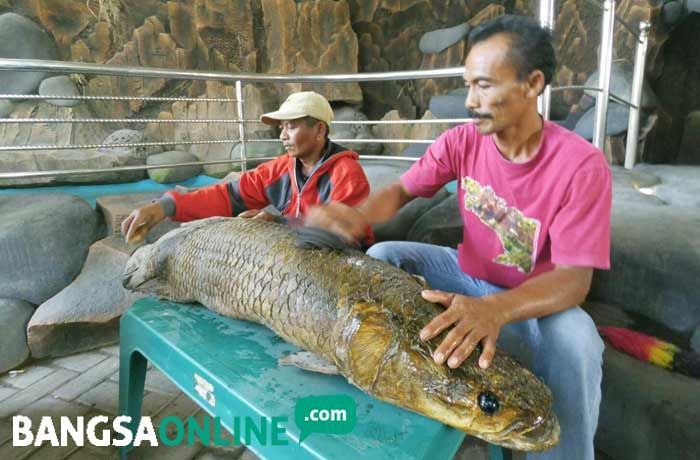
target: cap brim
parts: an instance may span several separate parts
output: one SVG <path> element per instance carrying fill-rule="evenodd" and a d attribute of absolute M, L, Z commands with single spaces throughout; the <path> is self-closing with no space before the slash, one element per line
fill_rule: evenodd
<path fill-rule="evenodd" d="M 264 114 L 260 117 L 260 121 L 265 124 L 270 125 L 276 125 L 280 123 L 280 121 L 291 120 L 302 118 L 308 116 L 304 113 L 292 112 L 287 112 L 277 111 Z"/>

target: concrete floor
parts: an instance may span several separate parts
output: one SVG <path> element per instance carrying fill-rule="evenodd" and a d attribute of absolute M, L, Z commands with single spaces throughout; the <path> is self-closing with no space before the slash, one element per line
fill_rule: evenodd
<path fill-rule="evenodd" d="M 40 446 L 12 447 L 12 415 L 25 415 L 31 419 L 34 434 L 41 416 L 51 416 L 56 428 L 60 416 L 69 416 L 73 422 L 77 416 L 84 416 L 85 420 L 95 415 L 106 415 L 111 421 L 118 413 L 118 345 L 61 358 L 34 362 L 21 368 L 19 373 L 3 375 L 0 379 L 0 460 L 91 460 L 118 459 L 117 447 L 74 446 L 64 447 Z M 148 368 L 142 414 L 152 416 L 154 428 L 165 416 L 174 415 L 184 419 L 189 416 L 202 416 L 204 412 L 155 368 Z M 252 460 L 259 458 L 245 447 L 215 448 L 197 444 L 192 446 L 183 445 L 171 447 L 161 445 L 157 447 L 144 446 L 131 451 L 129 458 L 135 460 L 159 459 L 180 460 Z M 468 438 L 455 459 L 462 460 L 488 460 L 486 445 L 477 439 Z"/>

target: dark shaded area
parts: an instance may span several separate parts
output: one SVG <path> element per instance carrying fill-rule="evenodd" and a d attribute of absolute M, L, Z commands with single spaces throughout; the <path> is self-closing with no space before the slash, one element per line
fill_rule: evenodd
<path fill-rule="evenodd" d="M 691 112 L 700 109 L 700 49 L 697 45 L 697 36 L 700 29 L 700 14 L 691 14 L 681 21 L 673 30 L 662 52 L 664 65 L 660 77 L 650 83 L 658 96 L 664 113 L 660 114 L 660 125 L 652 133 L 648 141 L 650 143 L 649 154 L 644 160 L 651 163 L 692 164 L 700 164 L 700 152 L 681 151 L 680 147 L 684 132 L 684 127 L 687 115 Z"/>

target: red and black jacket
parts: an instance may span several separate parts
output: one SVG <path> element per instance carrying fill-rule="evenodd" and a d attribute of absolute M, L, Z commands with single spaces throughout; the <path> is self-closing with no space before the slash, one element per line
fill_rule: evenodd
<path fill-rule="evenodd" d="M 166 195 L 173 199 L 175 204 L 175 214 L 171 217 L 177 221 L 187 221 L 216 216 L 235 216 L 248 209 L 262 209 L 271 204 L 285 217 L 304 217 L 311 206 L 336 201 L 351 206 L 357 206 L 369 196 L 370 187 L 363 170 L 358 161 L 359 155 L 328 140 L 324 155 L 314 167 L 304 184 L 300 186 L 297 171 L 299 161 L 285 153 L 276 159 L 268 161 L 245 173 L 236 182 L 220 183 L 183 194 L 173 191 L 166 192 Z"/>

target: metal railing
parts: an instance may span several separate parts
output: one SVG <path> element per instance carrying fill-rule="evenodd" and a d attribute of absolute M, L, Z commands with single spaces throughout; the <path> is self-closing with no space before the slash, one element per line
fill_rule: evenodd
<path fill-rule="evenodd" d="M 220 102 L 235 103 L 237 116 L 229 119 L 200 118 L 196 119 L 116 118 L 79 118 L 71 119 L 49 118 L 14 118 L 0 119 L 0 124 L 15 123 L 85 123 L 108 124 L 114 123 L 133 124 L 158 123 L 168 124 L 187 123 L 225 123 L 238 125 L 238 139 L 215 139 L 195 141 L 181 140 L 146 142 L 49 145 L 0 146 L 0 151 L 62 150 L 196 145 L 209 144 L 240 144 L 241 154 L 239 159 L 216 160 L 152 165 L 125 166 L 108 168 L 15 172 L 0 172 L 0 179 L 14 179 L 36 177 L 53 177 L 179 167 L 240 163 L 244 171 L 249 158 L 246 153 L 246 145 L 252 143 L 279 143 L 280 139 L 247 139 L 245 125 L 261 122 L 256 119 L 246 119 L 244 113 L 243 83 L 252 82 L 277 83 L 335 83 L 385 81 L 424 78 L 444 78 L 462 76 L 463 68 L 459 67 L 431 70 L 350 74 L 315 75 L 281 75 L 195 71 L 184 71 L 162 68 L 122 67 L 94 64 L 18 59 L 0 59 L 0 70 L 27 71 L 38 71 L 54 73 L 151 78 L 165 78 L 179 80 L 201 80 L 231 82 L 235 84 L 236 98 L 200 98 L 116 96 L 0 95 L 0 99 L 18 100 L 31 99 L 94 100 L 92 101 Z M 335 121 L 330 125 L 366 125 L 458 123 L 472 121 L 468 117 L 459 119 L 371 120 Z M 372 143 L 431 144 L 435 139 L 333 139 L 337 142 Z M 416 158 L 362 155 L 362 159 L 399 159 L 414 162 Z M 270 160 L 274 157 L 254 158 L 258 161 Z"/>
<path fill-rule="evenodd" d="M 594 123 L 593 144 L 603 151 L 606 132 L 608 101 L 611 99 L 630 108 L 624 166 L 629 169 L 633 167 L 636 161 L 638 142 L 642 89 L 650 24 L 646 22 L 640 22 L 638 32 L 615 13 L 616 5 L 616 0 L 605 0 L 601 3 L 597 0 L 585 0 L 590 4 L 601 9 L 603 13 L 602 18 L 601 37 L 598 67 L 598 86 L 594 87 L 577 86 L 555 87 L 545 91 L 541 97 L 540 106 L 544 117 L 549 118 L 551 91 L 567 89 L 576 89 L 596 91 L 596 109 Z M 629 101 L 610 93 L 614 28 L 616 23 L 620 24 L 634 36 L 637 43 L 634 63 L 632 89 Z M 540 0 L 540 22 L 543 27 L 554 29 L 554 0 Z"/>
<path fill-rule="evenodd" d="M 221 123 L 238 125 L 238 139 L 181 140 L 103 144 L 0 146 L 0 151 L 56 150 L 217 144 L 240 144 L 240 158 L 155 165 L 124 166 L 111 168 L 13 172 L 0 172 L 0 179 L 15 179 L 35 177 L 54 177 L 112 172 L 237 163 L 245 170 L 248 161 L 246 145 L 250 143 L 281 142 L 276 139 L 248 139 L 245 125 L 261 122 L 245 117 L 244 83 L 333 83 L 368 82 L 457 77 L 463 74 L 463 67 L 427 70 L 345 74 L 306 75 L 284 75 L 217 72 L 160 68 L 126 67 L 97 64 L 19 59 L 0 59 L 0 71 L 38 71 L 53 74 L 77 74 L 101 76 L 155 78 L 178 80 L 202 80 L 235 83 L 235 98 L 219 97 L 179 97 L 84 95 L 69 96 L 57 95 L 32 95 L 0 94 L 0 99 L 11 100 L 53 99 L 91 101 L 192 102 L 236 103 L 236 117 L 231 119 L 211 118 L 184 119 L 84 118 L 67 119 L 51 118 L 12 118 L 0 119 L 0 125 L 10 123 L 100 123 L 104 124 L 185 123 Z M 640 22 L 638 34 L 627 24 L 615 16 L 615 0 L 605 0 L 602 4 L 595 0 L 586 0 L 604 10 L 598 73 L 599 81 L 596 87 L 570 85 L 558 87 L 547 86 L 537 103 L 544 118 L 549 119 L 551 93 L 569 89 L 597 91 L 595 122 L 593 143 L 602 150 L 604 142 L 608 100 L 612 99 L 630 107 L 625 163 L 625 167 L 630 168 L 635 164 L 643 77 L 648 37 L 649 23 Z M 612 38 L 615 21 L 619 22 L 633 34 L 637 40 L 631 100 L 627 101 L 610 93 L 610 74 L 612 59 Z M 457 123 L 468 122 L 470 118 L 459 119 L 334 121 L 331 125 L 367 125 Z M 333 139 L 337 142 L 372 143 L 430 144 L 435 139 Z M 543 26 L 554 29 L 554 0 L 540 0 L 540 21 Z M 416 161 L 410 157 L 373 156 L 362 155 L 365 159 L 394 159 Z M 266 160 L 272 158 L 255 158 L 255 160 Z"/>

